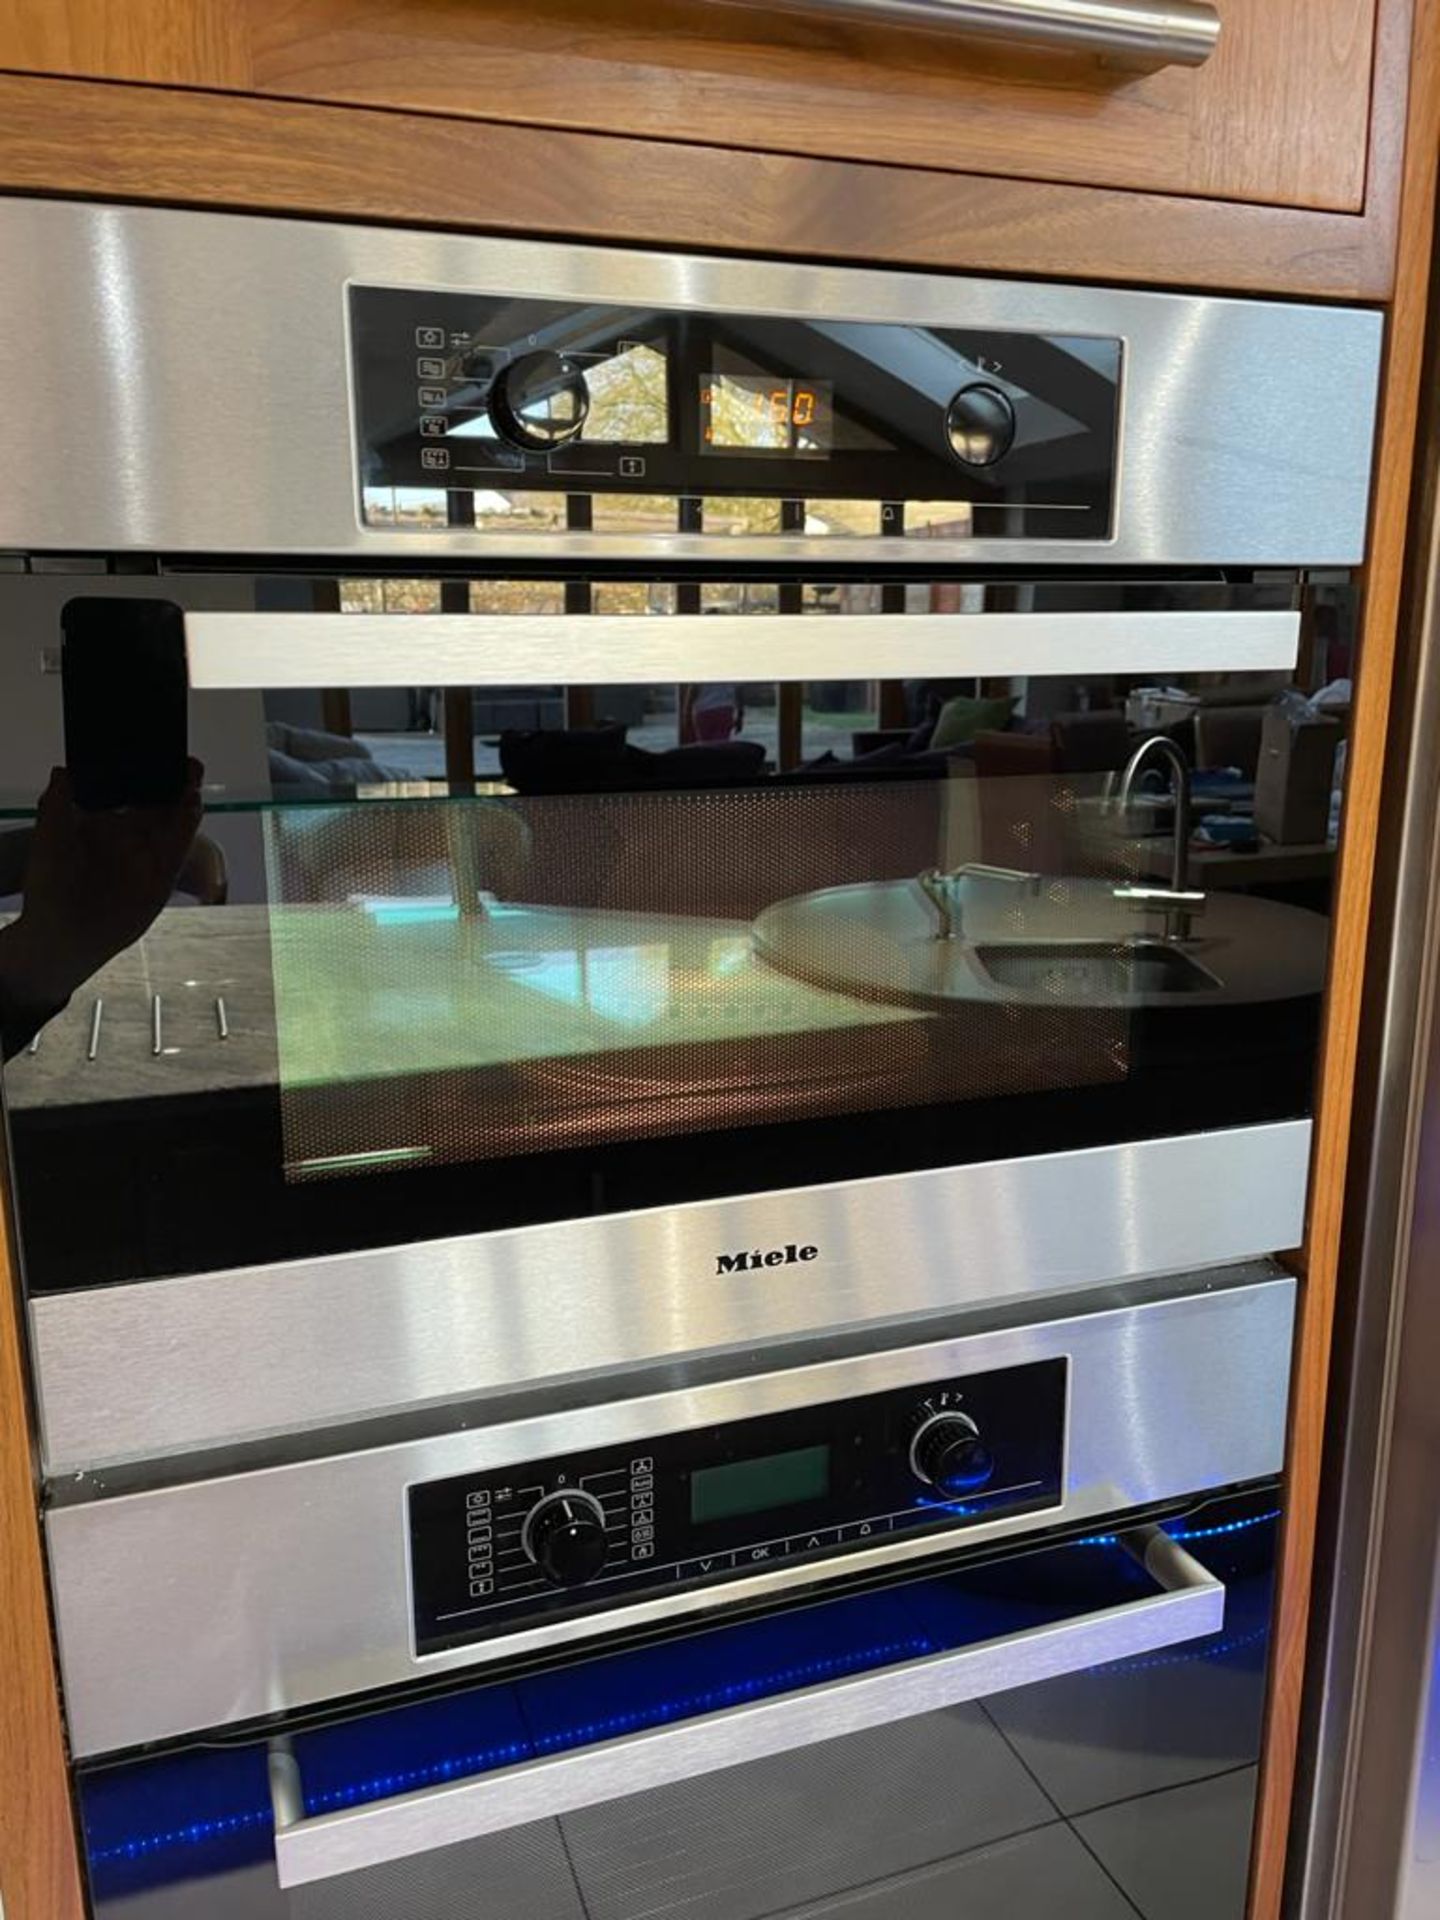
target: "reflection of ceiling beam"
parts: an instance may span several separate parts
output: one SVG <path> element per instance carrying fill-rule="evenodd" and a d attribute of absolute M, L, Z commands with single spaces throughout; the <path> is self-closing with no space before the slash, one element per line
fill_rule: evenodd
<path fill-rule="evenodd" d="M 819 322 L 811 332 L 850 350 L 856 364 L 888 376 L 900 420 L 918 411 L 925 421 L 924 439 L 937 434 L 936 420 L 959 388 L 973 381 L 986 381 L 1027 402 L 1018 448 L 1065 440 L 1079 434 L 1105 430 L 1114 410 L 1114 390 L 1109 381 L 1045 336 L 1005 336 L 1005 366 L 997 374 L 966 353 L 957 334 L 918 328 Z M 1044 397 L 1058 388 L 1066 396 L 1063 407 Z"/>

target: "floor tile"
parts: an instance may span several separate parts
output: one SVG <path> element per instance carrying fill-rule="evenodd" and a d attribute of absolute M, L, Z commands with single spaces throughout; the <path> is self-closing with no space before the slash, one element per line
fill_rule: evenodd
<path fill-rule="evenodd" d="M 1243 1591 L 1230 1595 L 1225 1631 L 1203 1642 L 989 1697 L 984 1707 L 1062 1812 L 1069 1815 L 1243 1767 L 1257 1758 L 1265 1696 L 1267 1591 L 1252 1596 Z"/>
<path fill-rule="evenodd" d="M 1147 1920 L 1244 1920 L 1256 1770 L 1252 1767 L 1080 1816 L 1072 1824 Z"/>
<path fill-rule="evenodd" d="M 1056 1825 L 994 1845 L 967 1856 L 805 1910 L 785 1920 L 1135 1920 L 1134 1910 L 1067 1827 Z"/>
<path fill-rule="evenodd" d="M 1052 1821 L 1056 1813 L 980 1709 L 968 1705 L 936 1712 L 568 1815 L 562 1823 L 590 1920 L 756 1920 Z"/>

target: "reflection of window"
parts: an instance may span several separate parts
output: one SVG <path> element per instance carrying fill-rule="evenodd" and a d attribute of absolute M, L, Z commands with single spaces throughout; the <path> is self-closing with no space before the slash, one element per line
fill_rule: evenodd
<path fill-rule="evenodd" d="M 484 488 L 476 490 L 473 497 L 475 525 L 484 530 L 501 528 L 508 533 L 547 532 L 565 528 L 566 522 L 566 495 L 558 492 L 528 492 Z"/>
<path fill-rule="evenodd" d="M 732 496 L 706 496 L 702 502 L 702 523 L 705 534 L 751 535 L 760 534 L 771 535 L 778 534 L 782 531 L 781 504 L 779 498 Z"/>
<path fill-rule="evenodd" d="M 774 583 L 739 581 L 718 581 L 704 584 L 701 590 L 701 611 L 748 612 L 776 612 L 779 608 L 779 587 Z"/>
<path fill-rule="evenodd" d="M 971 503 L 962 501 L 907 501 L 904 508 L 904 524 L 906 533 L 931 537 L 968 538 L 974 533 Z"/>
<path fill-rule="evenodd" d="M 590 404 L 581 439 L 590 443 L 664 444 L 669 438 L 665 355 L 650 347 L 635 343 L 605 361 L 585 367 Z"/>
<path fill-rule="evenodd" d="M 441 604 L 439 581 L 419 579 L 352 579 L 340 581 L 340 610 L 346 612 L 430 613 L 439 611 Z"/>
<path fill-rule="evenodd" d="M 678 523 L 678 504 L 673 496 L 596 492 L 592 497 L 592 526 L 595 532 L 615 533 L 628 532 L 654 534 L 674 534 Z"/>
<path fill-rule="evenodd" d="M 884 611 L 883 589 L 880 583 L 872 581 L 837 583 L 806 583 L 802 590 L 802 604 L 808 610 L 840 614 L 872 614 Z"/>
<path fill-rule="evenodd" d="M 802 757 L 807 761 L 829 752 L 839 759 L 850 759 L 855 749 L 855 734 L 876 728 L 878 718 L 878 683 L 870 681 L 836 680 L 807 682 L 803 689 L 804 702 L 801 727 Z"/>
<path fill-rule="evenodd" d="M 469 604 L 471 612 L 482 613 L 533 614 L 563 614 L 565 610 L 564 587 L 560 581 L 488 580 L 471 582 L 469 586 Z"/>
<path fill-rule="evenodd" d="M 811 498 L 806 501 L 805 532 L 810 535 L 855 536 L 878 536 L 881 531 L 881 503 L 877 500 Z"/>
<path fill-rule="evenodd" d="M 609 615 L 669 613 L 675 611 L 675 591 L 672 584 L 661 582 L 629 581 L 597 581 L 592 585 L 592 612 Z"/>

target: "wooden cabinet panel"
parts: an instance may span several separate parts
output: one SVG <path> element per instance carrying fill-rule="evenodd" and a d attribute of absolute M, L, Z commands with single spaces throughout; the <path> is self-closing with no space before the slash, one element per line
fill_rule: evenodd
<path fill-rule="evenodd" d="M 0 0 L 0 65 L 15 70 L 211 87 L 697 143 L 1012 177 L 1346 211 L 1362 207 L 1375 0 L 1219 0 L 1224 24 L 1218 51 L 1205 67 L 1137 74 L 1095 61 L 954 43 L 927 33 L 836 24 L 699 0 L 261 0 Z"/>
<path fill-rule="evenodd" d="M 249 83 L 248 26 L 244 6 L 225 0 L 53 0 L 0 0 L 0 67 L 16 71 L 62 73 L 176 84 L 246 87 Z"/>

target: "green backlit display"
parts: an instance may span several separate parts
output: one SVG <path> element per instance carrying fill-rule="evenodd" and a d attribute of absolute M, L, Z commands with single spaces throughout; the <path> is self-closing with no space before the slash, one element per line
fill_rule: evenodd
<path fill-rule="evenodd" d="M 691 1521 L 697 1524 L 756 1514 L 824 1496 L 830 1488 L 830 1446 L 821 1445 L 700 1470 L 691 1475 Z"/>

